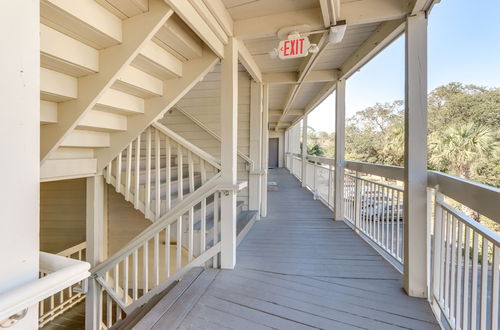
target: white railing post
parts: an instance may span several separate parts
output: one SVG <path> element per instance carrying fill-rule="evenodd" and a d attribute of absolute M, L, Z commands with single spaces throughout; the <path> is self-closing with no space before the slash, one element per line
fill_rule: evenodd
<path fill-rule="evenodd" d="M 403 283 L 405 291 L 411 296 L 420 297 L 426 297 L 428 292 L 427 279 L 427 223 L 426 219 L 427 215 L 427 19 L 425 13 L 421 13 L 407 18 L 406 27 L 406 81 L 405 96 L 405 156 L 404 179 L 405 183 L 404 198 L 404 278 Z"/>
<path fill-rule="evenodd" d="M 234 38 L 230 38 L 228 43 L 225 48 L 225 56 L 221 63 L 221 111 L 220 115 L 221 131 L 221 178 L 224 185 L 233 186 L 237 184 L 237 126 L 238 104 L 238 51 L 237 42 Z M 229 190 L 222 193 L 221 204 L 221 268 L 230 269 L 234 268 L 236 261 L 236 194 L 233 190 Z"/>
<path fill-rule="evenodd" d="M 306 187 L 307 185 L 306 180 L 307 182 L 307 128 L 307 115 L 305 115 L 303 119 L 302 134 L 302 148 L 301 152 L 302 160 L 302 168 L 301 175 L 302 187 Z"/>
<path fill-rule="evenodd" d="M 264 83 L 263 88 L 263 103 L 262 126 L 262 165 L 262 174 L 261 178 L 262 180 L 261 187 L 262 191 L 261 196 L 261 217 L 267 217 L 267 182 L 268 160 L 269 154 L 268 149 L 269 145 L 268 132 L 268 125 L 269 91 L 269 85 Z"/>
<path fill-rule="evenodd" d="M 442 231 L 442 209 L 441 205 L 444 200 L 444 197 L 439 191 L 437 186 L 435 190 L 434 215 L 434 224 L 433 241 L 432 258 L 433 262 L 432 281 L 433 288 L 432 293 L 433 296 L 430 300 L 433 307 L 435 307 L 435 303 L 437 303 L 440 298 L 440 280 L 442 264 L 441 250 L 442 244 L 442 235 L 444 234 Z"/>
<path fill-rule="evenodd" d="M 250 105 L 250 159 L 253 161 L 254 167 L 250 170 L 248 191 L 249 195 L 249 210 L 259 210 L 261 205 L 261 197 L 262 191 L 261 186 L 262 182 L 261 177 L 262 140 L 262 85 L 252 81 L 250 90 L 251 94 Z M 260 219 L 260 211 L 257 218 Z"/>
<path fill-rule="evenodd" d="M 86 240 L 87 244 L 86 257 L 91 266 L 95 266 L 104 260 L 104 248 L 106 244 L 104 232 L 104 222 L 105 192 L 104 179 L 102 175 L 99 175 L 87 178 L 86 186 Z M 100 329 L 101 326 L 102 294 L 101 288 L 95 279 L 89 277 L 85 306 L 85 330 L 91 330 Z"/>
<path fill-rule="evenodd" d="M 356 172 L 355 179 L 355 206 L 354 219 L 353 219 L 355 227 L 356 232 L 359 232 L 361 215 L 361 204 L 362 198 L 361 200 L 362 192 L 362 182 L 359 178 L 360 176 L 359 172 Z"/>
<path fill-rule="evenodd" d="M 336 112 L 335 127 L 336 125 L 335 134 L 335 166 L 334 183 L 335 181 L 334 190 L 334 220 L 340 221 L 344 221 L 344 190 L 345 146 L 345 84 L 346 84 L 345 80 L 339 80 L 336 85 Z"/>

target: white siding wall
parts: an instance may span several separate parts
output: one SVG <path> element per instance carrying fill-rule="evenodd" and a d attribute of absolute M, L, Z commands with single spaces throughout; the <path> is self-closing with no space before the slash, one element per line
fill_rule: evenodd
<path fill-rule="evenodd" d="M 217 65 L 213 72 L 210 73 L 199 83 L 184 97 L 179 101 L 178 105 L 186 112 L 200 121 L 213 132 L 220 136 L 220 67 Z M 220 142 L 201 129 L 200 127 L 189 118 L 176 109 L 166 114 L 160 122 L 215 157 L 220 158 Z M 238 150 L 248 156 L 249 154 L 250 134 L 250 76 L 245 72 L 240 69 L 239 76 L 239 91 L 238 134 Z M 248 181 L 249 177 L 245 161 L 238 156 L 238 181 Z M 248 190 L 246 189 L 238 194 L 238 200 L 244 201 L 245 205 L 248 205 Z"/>

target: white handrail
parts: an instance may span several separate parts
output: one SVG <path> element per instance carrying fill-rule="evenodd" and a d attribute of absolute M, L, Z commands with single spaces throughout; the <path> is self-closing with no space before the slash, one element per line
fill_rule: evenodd
<path fill-rule="evenodd" d="M 210 195 L 218 189 L 220 184 L 220 174 L 217 174 L 204 184 L 204 185 L 188 196 L 169 211 L 133 239 L 113 255 L 100 264 L 91 269 L 91 272 L 100 274 L 109 270 L 118 262 L 128 255 L 157 233 L 160 230 L 170 223 L 175 222 L 178 217 L 182 215 L 187 211 L 195 204 L 205 196 Z"/>
<path fill-rule="evenodd" d="M 40 252 L 40 271 L 47 273 L 49 274 L 42 278 L 36 279 L 2 294 L 0 294 L 0 321 L 27 308 L 36 304 L 42 300 L 90 276 L 89 272 L 90 264 L 86 262 L 76 260 L 49 253 Z"/>
<path fill-rule="evenodd" d="M 219 169 L 222 168 L 218 160 L 210 154 L 198 147 L 181 136 L 168 128 L 162 124 L 156 122 L 151 125 L 173 140 L 180 144 L 187 149 L 190 150 L 208 162 L 215 167 Z"/>
<path fill-rule="evenodd" d="M 207 133 L 220 142 L 221 140 L 220 136 L 219 136 L 209 128 L 202 122 L 192 115 L 188 113 L 188 112 L 177 105 L 175 108 L 187 117 L 192 121 L 198 126 L 203 129 Z M 248 157 L 248 156 L 241 152 L 242 151 L 237 150 L 237 154 L 250 165 L 250 170 L 254 170 L 254 161 Z"/>

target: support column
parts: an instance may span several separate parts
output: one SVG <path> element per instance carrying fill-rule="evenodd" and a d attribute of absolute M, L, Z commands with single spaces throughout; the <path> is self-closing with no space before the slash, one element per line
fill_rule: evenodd
<path fill-rule="evenodd" d="M 221 125 L 221 175 L 222 183 L 226 186 L 233 186 L 237 184 L 237 126 L 238 104 L 238 53 L 237 42 L 234 38 L 230 38 L 228 43 L 225 47 L 224 54 L 224 59 L 221 60 L 221 111 L 220 115 Z M 236 192 L 232 190 L 222 194 L 221 202 L 221 268 L 226 269 L 233 269 L 236 261 Z"/>
<path fill-rule="evenodd" d="M 268 163 L 269 151 L 268 153 L 269 145 L 269 141 L 268 136 L 269 132 L 268 125 L 268 115 L 269 93 L 269 85 L 264 83 L 263 88 L 263 99 L 262 128 L 262 169 L 263 171 L 261 188 L 262 192 L 261 199 L 262 197 L 261 208 L 261 217 L 267 217 L 267 181 Z"/>
<path fill-rule="evenodd" d="M 250 159 L 253 161 L 254 167 L 250 172 L 249 181 L 249 210 L 260 210 L 262 189 L 261 190 L 262 179 L 261 181 L 262 151 L 262 85 L 255 82 L 251 82 L 250 119 Z M 256 218 L 260 220 L 260 211 Z"/>
<path fill-rule="evenodd" d="M 39 230 L 40 158 L 39 154 L 40 138 L 40 103 L 39 99 L 40 87 L 40 43 L 39 0 L 0 1 L 0 20 L 2 24 L 0 39 L 5 48 L 0 63 L 0 98 L 1 102 L 0 121 L 1 154 L 0 171 L 2 175 L 2 184 L 0 190 L 1 205 L 0 210 L 0 270 L 0 294 L 39 278 Z M 36 329 L 38 324 L 38 305 L 29 307 L 26 315 L 8 329 Z"/>
<path fill-rule="evenodd" d="M 334 220 L 339 221 L 344 221 L 344 180 L 345 158 L 345 100 L 346 80 L 339 80 L 336 85 L 336 93 L 335 138 L 335 158 L 334 181 Z"/>
<path fill-rule="evenodd" d="M 104 222 L 104 191 L 105 187 L 103 175 L 96 176 L 87 178 L 86 187 L 86 241 L 87 245 L 86 252 L 86 261 L 90 263 L 92 267 L 95 266 L 104 260 L 105 256 L 104 254 L 106 242 L 104 232 L 105 225 Z M 85 302 L 85 328 L 88 330 L 100 329 L 102 305 L 102 292 L 95 279 L 89 278 L 88 285 L 88 290 Z"/>
<path fill-rule="evenodd" d="M 308 127 L 307 120 L 307 114 L 306 114 L 303 119 L 302 134 L 302 153 L 301 151 L 302 159 L 302 170 L 301 174 L 302 182 L 302 187 L 306 187 L 307 169 L 307 158 L 306 158 L 308 154 L 307 151 L 307 125 Z"/>
<path fill-rule="evenodd" d="M 408 17 L 406 25 L 406 44 L 405 53 L 406 57 L 405 98 L 405 150 L 404 173 L 405 188 L 404 193 L 404 277 L 403 286 L 408 295 L 418 297 L 427 297 L 427 252 L 427 182 L 427 19 L 423 12 L 415 16 Z"/>

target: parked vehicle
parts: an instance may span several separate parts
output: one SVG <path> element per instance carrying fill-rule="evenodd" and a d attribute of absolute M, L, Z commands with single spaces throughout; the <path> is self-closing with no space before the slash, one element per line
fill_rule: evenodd
<path fill-rule="evenodd" d="M 362 219 L 374 220 L 385 221 L 403 221 L 403 204 L 396 205 L 388 204 L 383 205 L 371 205 L 363 207 L 361 211 Z"/>

